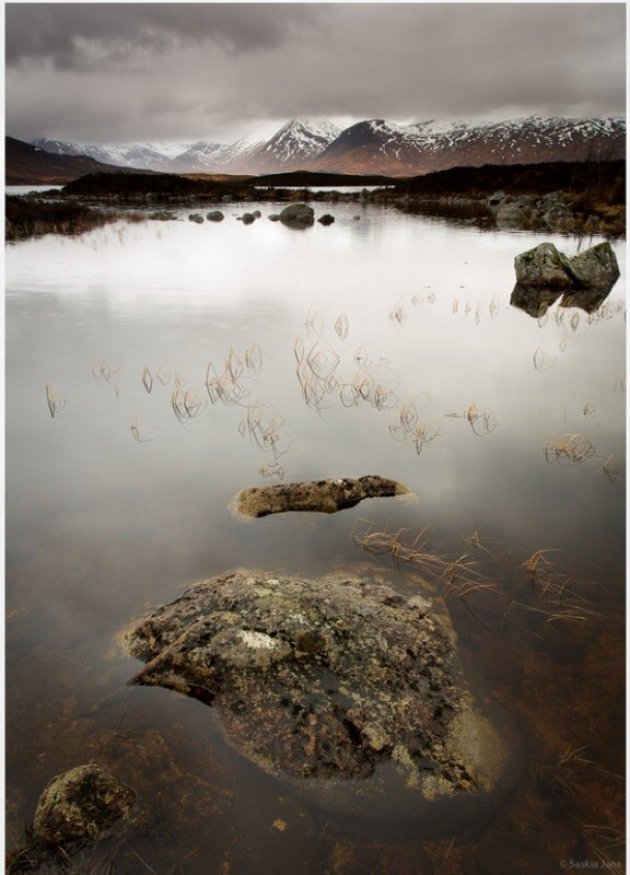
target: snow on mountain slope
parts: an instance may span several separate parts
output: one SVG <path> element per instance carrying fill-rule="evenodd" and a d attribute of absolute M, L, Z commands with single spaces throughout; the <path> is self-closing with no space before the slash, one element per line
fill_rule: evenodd
<path fill-rule="evenodd" d="M 364 121 L 347 129 L 311 164 L 312 169 L 352 172 L 389 173 L 393 175 L 416 174 L 459 166 L 477 166 L 488 163 L 507 164 L 552 161 L 577 161 L 590 159 L 623 158 L 625 154 L 626 122 L 621 118 L 588 119 L 544 118 L 536 116 L 505 121 L 484 123 L 431 120 L 404 126 L 381 120 Z"/>
<path fill-rule="evenodd" d="M 82 155 L 91 157 L 98 161 L 125 167 L 145 168 L 150 170 L 165 171 L 169 169 L 170 162 L 179 154 L 189 149 L 190 143 L 160 142 L 129 144 L 108 143 L 104 144 L 86 144 L 41 138 L 33 141 L 33 145 L 49 153 L 61 155 Z"/>
<path fill-rule="evenodd" d="M 497 122 L 427 120 L 405 125 L 377 119 L 363 121 L 342 130 L 327 120 L 292 119 L 267 139 L 256 134 L 241 139 L 230 145 L 206 141 L 191 143 L 83 144 L 43 139 L 32 144 L 54 154 L 86 155 L 104 163 L 169 172 L 268 173 L 302 168 L 354 173 L 378 173 L 396 175 L 411 175 L 458 166 L 478 166 L 485 163 L 510 164 L 565 160 L 625 158 L 626 123 L 624 118 L 574 119 L 533 116 Z"/>

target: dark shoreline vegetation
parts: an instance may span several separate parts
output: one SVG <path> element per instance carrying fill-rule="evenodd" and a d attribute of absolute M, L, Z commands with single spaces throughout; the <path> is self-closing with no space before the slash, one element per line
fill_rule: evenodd
<path fill-rule="evenodd" d="M 124 216 L 119 212 L 98 210 L 75 202 L 51 202 L 19 196 L 7 196 L 5 206 L 5 241 L 13 242 L 50 233 L 75 236 L 116 221 Z M 145 217 L 127 212 L 124 217 L 128 221 L 140 221 Z"/>
<path fill-rule="evenodd" d="M 7 197 L 6 240 L 15 240 L 46 233 L 77 234 L 122 217 L 129 218 L 128 207 L 143 209 L 164 206 L 209 206 L 223 203 L 272 202 L 372 203 L 396 208 L 408 212 L 489 227 L 596 234 L 614 237 L 625 235 L 625 160 L 514 165 L 486 165 L 482 167 L 461 167 L 406 179 L 377 176 L 300 172 L 256 177 L 190 176 L 149 173 L 92 173 L 69 182 L 62 190 L 49 192 L 33 197 Z M 338 190 L 311 192 L 305 186 L 338 186 Z M 124 208 L 124 213 L 103 212 L 89 207 Z M 343 192 L 343 186 L 363 186 L 363 191 Z M 543 199 L 558 196 L 542 205 Z M 379 186 L 368 192 L 366 186 Z"/>

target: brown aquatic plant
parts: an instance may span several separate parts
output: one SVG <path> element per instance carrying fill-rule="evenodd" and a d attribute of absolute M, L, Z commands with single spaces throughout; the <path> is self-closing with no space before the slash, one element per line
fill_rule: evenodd
<path fill-rule="evenodd" d="M 613 482 L 622 477 L 622 468 L 621 463 L 617 460 L 615 456 L 611 454 L 606 459 L 602 467 L 602 471 L 609 480 Z"/>
<path fill-rule="evenodd" d="M 161 366 L 155 374 L 155 378 L 164 386 L 170 382 L 172 374 L 167 371 L 163 368 Z"/>
<path fill-rule="evenodd" d="M 153 378 L 151 373 L 149 369 L 145 366 L 142 373 L 142 382 L 148 394 L 150 394 L 152 390 L 153 384 Z"/>
<path fill-rule="evenodd" d="M 120 368 L 103 359 L 101 363 L 92 367 L 92 374 L 97 382 L 101 379 L 108 383 L 112 376 L 119 372 Z"/>
<path fill-rule="evenodd" d="M 183 423 L 200 415 L 205 408 L 206 403 L 193 388 L 185 389 L 182 387 L 176 386 L 171 395 L 171 406 L 178 420 Z"/>
<path fill-rule="evenodd" d="M 63 411 L 67 404 L 66 398 L 62 395 L 49 384 L 47 383 L 45 387 L 47 405 L 52 419 L 53 418 Z"/>
<path fill-rule="evenodd" d="M 488 408 L 480 408 L 476 403 L 472 403 L 464 412 L 464 416 L 477 436 L 487 435 L 495 429 L 497 425 L 496 415 Z"/>
<path fill-rule="evenodd" d="M 312 304 L 311 304 L 307 313 L 304 324 L 309 335 L 309 336 L 313 335 L 319 338 L 322 336 L 324 325 L 323 317 L 320 311 L 312 309 Z"/>
<path fill-rule="evenodd" d="M 254 344 L 254 345 L 246 349 L 245 356 L 245 363 L 247 368 L 257 375 L 259 375 L 262 369 L 263 361 L 263 356 L 261 348 L 258 344 Z"/>
<path fill-rule="evenodd" d="M 283 467 L 276 463 L 271 464 L 264 464 L 259 467 L 258 472 L 263 478 L 269 478 L 276 476 L 279 480 L 283 480 L 285 476 L 285 471 Z"/>
<path fill-rule="evenodd" d="M 239 426 L 239 432 L 243 437 L 247 436 L 250 442 L 264 452 L 271 452 L 276 459 L 285 454 L 291 449 L 292 444 L 291 439 L 285 427 L 285 421 L 269 406 L 254 408 L 248 408 L 246 416 Z M 284 469 L 274 469 L 270 466 L 262 466 L 265 470 L 274 473 L 281 470 L 284 477 Z M 259 473 L 263 473 L 263 469 L 259 469 Z M 271 474 L 263 474 L 263 476 L 271 476 Z"/>
<path fill-rule="evenodd" d="M 398 327 L 402 327 L 405 323 L 407 319 L 407 314 L 404 308 L 399 303 L 389 312 L 389 319 L 395 323 Z"/>
<path fill-rule="evenodd" d="M 549 438 L 545 443 L 544 448 L 545 458 L 548 463 L 555 462 L 562 465 L 569 465 L 581 463 L 592 457 L 595 453 L 594 447 L 585 435 L 578 433 L 574 433 Z"/>
<path fill-rule="evenodd" d="M 132 435 L 136 441 L 140 443 L 149 441 L 153 439 L 148 434 L 148 429 L 144 428 L 139 425 L 138 418 L 137 416 L 133 416 L 130 428 Z"/>
<path fill-rule="evenodd" d="M 338 336 L 341 340 L 345 340 L 347 338 L 349 330 L 349 325 L 348 318 L 345 313 L 340 313 L 336 320 L 334 324 L 334 328 Z"/>
<path fill-rule="evenodd" d="M 546 352 L 542 347 L 538 346 L 533 356 L 533 362 L 536 370 L 542 370 L 551 367 L 556 360 Z"/>

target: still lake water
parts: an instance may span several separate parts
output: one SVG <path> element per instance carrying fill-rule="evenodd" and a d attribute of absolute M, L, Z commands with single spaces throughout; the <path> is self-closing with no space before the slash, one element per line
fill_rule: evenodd
<path fill-rule="evenodd" d="M 261 203 L 262 219 L 248 227 L 235 220 L 243 205 L 226 205 L 222 224 L 177 222 L 112 225 L 75 239 L 48 236 L 6 248 L 6 558 L 7 845 L 17 841 L 48 779 L 67 768 L 96 759 L 136 789 L 141 815 L 117 849 L 117 872 L 241 875 L 377 875 L 543 875 L 562 871 L 562 862 L 608 860 L 619 873 L 623 818 L 625 491 L 625 247 L 615 243 L 622 275 L 597 312 L 553 307 L 539 320 L 510 305 L 514 255 L 548 238 L 570 255 L 600 240 L 478 230 L 375 207 L 335 205 L 336 224 L 297 232 L 265 219 L 274 207 Z M 365 553 L 351 536 L 369 529 L 402 533 L 409 544 L 421 530 L 431 550 L 454 558 L 468 551 L 496 588 L 448 602 L 464 662 L 484 703 L 514 723 L 515 758 L 525 764 L 503 807 L 460 831 L 444 822 L 437 831 L 408 816 L 374 823 L 319 809 L 297 790 L 265 775 L 223 740 L 217 713 L 198 702 L 165 690 L 124 685 L 140 666 L 118 647 L 120 631 L 158 605 L 174 600 L 189 583 L 239 566 L 313 575 L 334 570 L 381 574 L 404 591 L 419 585 L 411 569 Z M 285 514 L 244 523 L 228 509 L 239 489 L 279 479 L 287 481 L 377 473 L 406 483 L 418 500 L 375 499 L 335 515 Z M 557 604 L 538 601 L 521 565 L 538 550 L 539 584 L 570 580 L 564 620 Z M 588 439 L 574 465 L 555 457 L 552 440 L 575 433 Z M 207 375 L 223 378 L 224 400 L 206 391 Z M 115 845 L 105 842 L 96 852 L 105 858 Z"/>

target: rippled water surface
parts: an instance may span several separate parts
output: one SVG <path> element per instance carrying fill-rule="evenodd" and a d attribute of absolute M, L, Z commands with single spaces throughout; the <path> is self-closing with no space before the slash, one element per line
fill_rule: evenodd
<path fill-rule="evenodd" d="M 597 861 L 620 873 L 623 809 L 625 390 L 625 249 L 614 245 L 623 275 L 595 313 L 553 305 L 538 319 L 511 305 L 514 255 L 548 238 L 570 255 L 598 240 L 476 230 L 357 204 L 335 207 L 336 224 L 295 231 L 263 218 L 248 227 L 234 220 L 244 209 L 227 204 L 222 224 L 177 222 L 112 225 L 74 240 L 51 236 L 6 247 L 6 438 L 7 842 L 17 842 L 47 780 L 67 768 L 96 758 L 136 789 L 145 816 L 124 839 L 97 847 L 97 859 L 117 858 L 115 871 L 235 875 L 390 873 L 394 875 L 550 875 L 578 862 Z M 118 647 L 120 633 L 136 619 L 179 594 L 188 583 L 240 566 L 311 575 L 342 569 L 369 576 L 376 571 L 406 593 L 421 583 L 414 565 L 361 549 L 369 532 L 398 533 L 397 544 L 410 545 L 422 530 L 427 550 L 454 559 L 466 553 L 489 586 L 466 593 L 445 591 L 465 665 L 484 704 L 512 724 L 519 777 L 500 811 L 483 812 L 463 829 L 454 822 L 422 827 L 410 811 L 370 821 L 320 809 L 300 790 L 268 777 L 224 741 L 218 716 L 211 708 L 167 690 L 125 686 L 139 666 Z M 373 499 L 335 515 L 288 514 L 243 522 L 229 508 L 239 489 L 262 483 L 375 473 L 401 480 L 416 500 Z"/>

